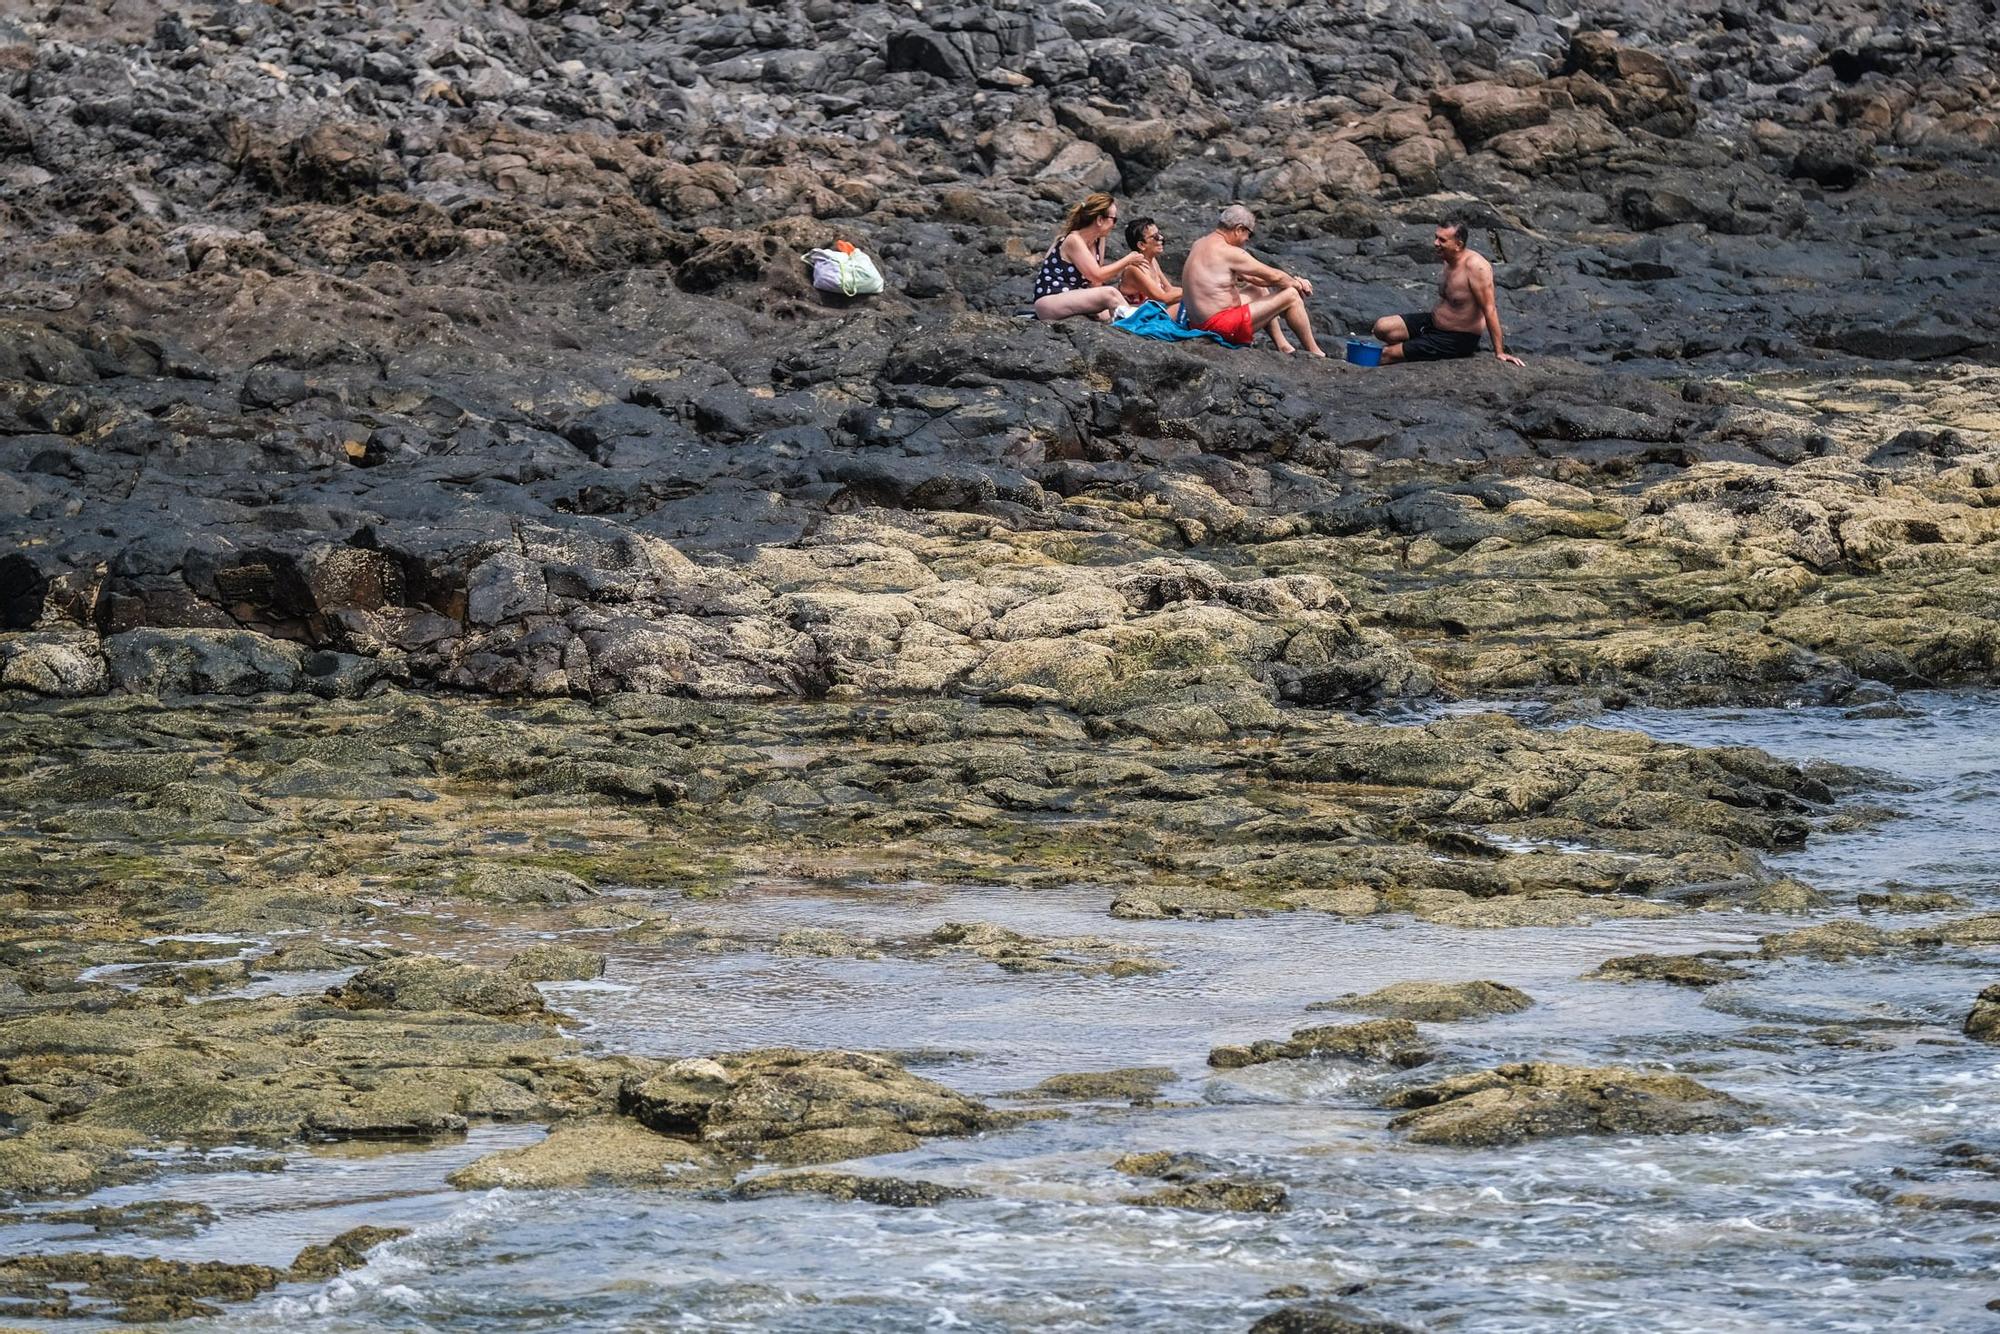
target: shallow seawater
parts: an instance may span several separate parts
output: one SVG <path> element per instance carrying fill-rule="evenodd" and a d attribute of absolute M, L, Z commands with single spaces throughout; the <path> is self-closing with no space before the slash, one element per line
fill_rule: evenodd
<path fill-rule="evenodd" d="M 1065 1072 L 1160 1064 L 1177 1071 L 1159 1106 L 1093 1105 L 976 1140 L 942 1140 L 861 1168 L 975 1187 L 987 1198 L 907 1211 L 791 1198 L 729 1203 L 629 1191 L 455 1193 L 440 1186 L 446 1171 L 539 1131 L 490 1127 L 449 1148 L 368 1156 L 307 1155 L 284 1174 L 197 1174 L 96 1197 L 200 1199 L 222 1217 L 195 1239 L 104 1242 L 103 1248 L 283 1264 L 299 1246 L 363 1222 L 413 1227 L 364 1268 L 322 1285 L 293 1285 L 195 1328 L 322 1330 L 1239 1330 L 1281 1303 L 1265 1293 L 1295 1283 L 1413 1325 L 1452 1330 L 1984 1329 L 2000 1291 L 2000 1188 L 1940 1159 L 1954 1141 L 1993 1141 L 2000 1116 L 2000 1050 L 1958 1036 L 1973 995 L 2000 976 L 2000 952 L 1951 951 L 1848 963 L 1789 960 L 1708 992 L 1579 978 L 1612 955 L 1738 948 L 1802 920 L 1721 914 L 1554 929 L 1482 931 L 1303 914 L 1223 922 L 1123 922 L 1108 917 L 1105 887 L 1039 892 L 904 884 L 845 889 L 772 884 L 672 906 L 679 919 L 755 936 L 809 926 L 912 941 L 947 921 L 991 921 L 1037 935 L 1115 938 L 1173 965 L 1159 977 L 1011 973 L 974 958 L 792 958 L 763 953 L 616 952 L 604 982 L 550 990 L 585 1040 L 658 1056 L 781 1044 L 894 1049 L 929 1076 L 989 1097 Z M 1861 718 L 1823 709 L 1621 713 L 1597 722 L 1703 744 L 1752 744 L 1789 758 L 1866 765 L 1894 784 L 1854 799 L 1901 816 L 1771 860 L 1845 903 L 1887 885 L 1955 891 L 1985 909 L 2000 903 L 2000 732 L 1988 726 L 1994 695 L 1907 696 L 1905 716 Z M 1674 1067 L 1761 1107 L 1768 1120 L 1745 1133 L 1645 1139 L 1568 1139 L 1487 1151 L 1412 1146 L 1389 1132 L 1378 1098 L 1400 1080 L 1521 1058 Z M 1343 1019 L 1304 1006 L 1403 978 L 1507 981 L 1536 997 L 1534 1009 L 1482 1023 L 1424 1025 L 1444 1063 L 1413 1075 L 1293 1062 L 1218 1074 L 1204 1064 L 1208 1048 Z M 1291 1209 L 1275 1215 L 1200 1215 L 1119 1203 L 1145 1187 L 1109 1170 L 1119 1153 L 1154 1148 L 1198 1151 L 1290 1189 Z M 17 1227 L 0 1233 L 9 1251 L 45 1244 Z"/>

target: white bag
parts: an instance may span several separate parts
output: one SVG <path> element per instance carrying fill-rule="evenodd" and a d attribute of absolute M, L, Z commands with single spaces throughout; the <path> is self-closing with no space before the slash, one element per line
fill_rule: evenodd
<path fill-rule="evenodd" d="M 857 248 L 851 254 L 823 248 L 810 251 L 801 259 L 813 267 L 813 287 L 823 291 L 848 296 L 880 294 L 884 289 L 884 280 L 871 259 Z"/>

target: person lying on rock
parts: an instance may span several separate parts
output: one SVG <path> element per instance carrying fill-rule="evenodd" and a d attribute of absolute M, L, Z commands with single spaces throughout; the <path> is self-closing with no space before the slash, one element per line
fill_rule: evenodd
<path fill-rule="evenodd" d="M 1157 301 L 1168 310 L 1169 315 L 1176 315 L 1184 290 L 1166 279 L 1160 260 L 1164 250 L 1165 237 L 1153 218 L 1145 217 L 1128 224 L 1125 233 L 1127 243 L 1133 252 L 1144 256 L 1143 262 L 1127 269 L 1120 279 L 1119 287 L 1129 305 L 1137 306 L 1149 301 Z"/>
<path fill-rule="evenodd" d="M 1469 248 L 1469 226 L 1461 221 L 1440 225 L 1434 233 L 1433 250 L 1445 266 L 1439 282 L 1439 300 L 1433 312 L 1385 316 L 1373 325 L 1374 336 L 1385 345 L 1382 363 L 1437 361 L 1472 357 L 1478 352 L 1482 327 L 1491 333 L 1496 359 L 1513 366 L 1523 365 L 1520 359 L 1505 352 L 1492 266 L 1486 258 Z"/>
<path fill-rule="evenodd" d="M 1325 357 L 1315 338 L 1303 299 L 1313 291 L 1310 282 L 1258 261 L 1244 248 L 1256 228 L 1255 214 L 1238 203 L 1223 209 L 1215 229 L 1195 242 L 1181 271 L 1184 291 L 1181 323 L 1213 333 L 1238 346 L 1250 346 L 1258 328 L 1269 326 L 1280 351 L 1293 351 L 1277 326 L 1279 319 L 1288 325 L 1310 355 Z"/>
<path fill-rule="evenodd" d="M 1034 312 L 1039 321 L 1055 321 L 1078 315 L 1091 315 L 1107 321 L 1115 308 L 1125 303 L 1124 295 L 1113 283 L 1146 260 L 1137 250 L 1108 265 L 1103 260 L 1104 241 L 1118 221 L 1118 206 L 1110 194 L 1092 193 L 1068 212 L 1061 230 L 1036 273 Z"/>

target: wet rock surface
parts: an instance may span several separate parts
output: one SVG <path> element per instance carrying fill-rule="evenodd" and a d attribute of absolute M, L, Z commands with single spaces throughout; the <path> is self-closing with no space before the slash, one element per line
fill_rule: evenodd
<path fill-rule="evenodd" d="M 2000 1042 L 2000 982 L 1988 987 L 1978 995 L 1964 1022 L 1964 1030 L 1967 1036 L 1989 1042 Z"/>
<path fill-rule="evenodd" d="M 1468 1146 L 1510 1144 L 1544 1137 L 1583 1134 L 1672 1134 L 1738 1130 L 1749 1124 L 1753 1113 L 1743 1103 L 1684 1076 L 1539 1063 L 1519 1063 L 1449 1079 L 1437 1084 L 1404 1090 L 1388 1099 L 1391 1109 L 1406 1109 L 1389 1124 L 1416 1142 Z"/>
<path fill-rule="evenodd" d="M 861 1053 L 773 1050 L 679 1061 L 651 1075 L 629 1077 L 619 1091 L 620 1111 L 660 1134 L 692 1136 L 717 1152 L 789 1163 L 818 1163 L 916 1148 L 921 1136 L 968 1135 L 1010 1123 L 1013 1118 L 880 1057 Z"/>
<path fill-rule="evenodd" d="M 1172 1067 L 1138 1067 L 1111 1071 L 1073 1073 L 1057 1075 L 1010 1096 L 1026 1100 L 1077 1101 L 1127 1101 L 1137 1104 L 1149 1103 L 1157 1097 L 1163 1085 L 1173 1082 L 1179 1075 Z"/>
<path fill-rule="evenodd" d="M 1321 1025 L 1298 1030 L 1286 1041 L 1258 1041 L 1247 1046 L 1221 1046 L 1210 1051 L 1208 1065 L 1220 1069 L 1232 1069 L 1281 1060 L 1332 1059 L 1359 1062 L 1381 1062 L 1405 1067 L 1423 1064 L 1431 1055 L 1421 1046 L 1417 1028 L 1406 1019 L 1391 1018 L 1344 1025 Z"/>
<path fill-rule="evenodd" d="M 1142 1194 L 1122 1197 L 1125 1204 L 1213 1213 L 1276 1213 L 1288 1208 L 1289 1195 L 1283 1184 L 1230 1173 L 1226 1166 L 1196 1154 L 1165 1151 L 1125 1155 L 1112 1164 L 1113 1169 L 1125 1175 L 1167 1183 Z"/>
<path fill-rule="evenodd" d="M 1307 1007 L 1313 1010 L 1344 1010 L 1379 1015 L 1389 1018 L 1425 1022 L 1447 1022 L 1520 1012 L 1533 1006 L 1532 998 L 1518 989 L 1496 982 L 1480 980 L 1455 983 L 1417 981 L 1397 983 L 1366 995 L 1351 995 Z"/>
<path fill-rule="evenodd" d="M 286 1272 L 266 1266 L 205 1261 L 194 1262 L 94 1253 L 10 1257 L 0 1262 L 0 1290 L 12 1314 L 38 1319 L 109 1317 L 127 1323 L 170 1321 L 223 1314 L 216 1302 L 242 1302 L 279 1284 Z"/>
<path fill-rule="evenodd" d="M 930 1208 L 953 1200 L 978 1198 L 978 1192 L 924 1181 L 823 1172 L 791 1172 L 760 1176 L 737 1184 L 729 1193 L 733 1199 L 751 1200 L 780 1195 L 817 1195 L 837 1203 L 857 1201 L 889 1208 Z"/>
<path fill-rule="evenodd" d="M 603 1117 L 560 1124 L 538 1144 L 488 1155 L 452 1174 L 451 1183 L 463 1189 L 553 1189 L 591 1187 L 675 1187 L 692 1190 L 714 1186 L 729 1176 L 717 1155 L 685 1140 L 660 1135 L 624 1118 Z"/>
<path fill-rule="evenodd" d="M 1252 1334 L 1410 1334 L 1416 1327 L 1384 1319 L 1366 1310 L 1343 1303 L 1322 1302 L 1285 1307 L 1261 1318 L 1249 1327 Z"/>
<path fill-rule="evenodd" d="M 1745 970 L 1714 959 L 1695 956 L 1631 955 L 1607 960 L 1586 976 L 1598 979 L 1620 981 L 1652 981 L 1697 988 L 1701 988 L 1739 979 L 1746 975 Z"/>

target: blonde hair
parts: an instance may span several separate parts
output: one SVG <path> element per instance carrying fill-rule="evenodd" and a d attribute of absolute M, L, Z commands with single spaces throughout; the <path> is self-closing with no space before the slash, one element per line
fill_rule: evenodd
<path fill-rule="evenodd" d="M 1069 234 L 1094 224 L 1109 214 L 1117 205 L 1112 195 L 1096 191 L 1071 208 L 1065 218 L 1057 238 L 1058 242 Z"/>

